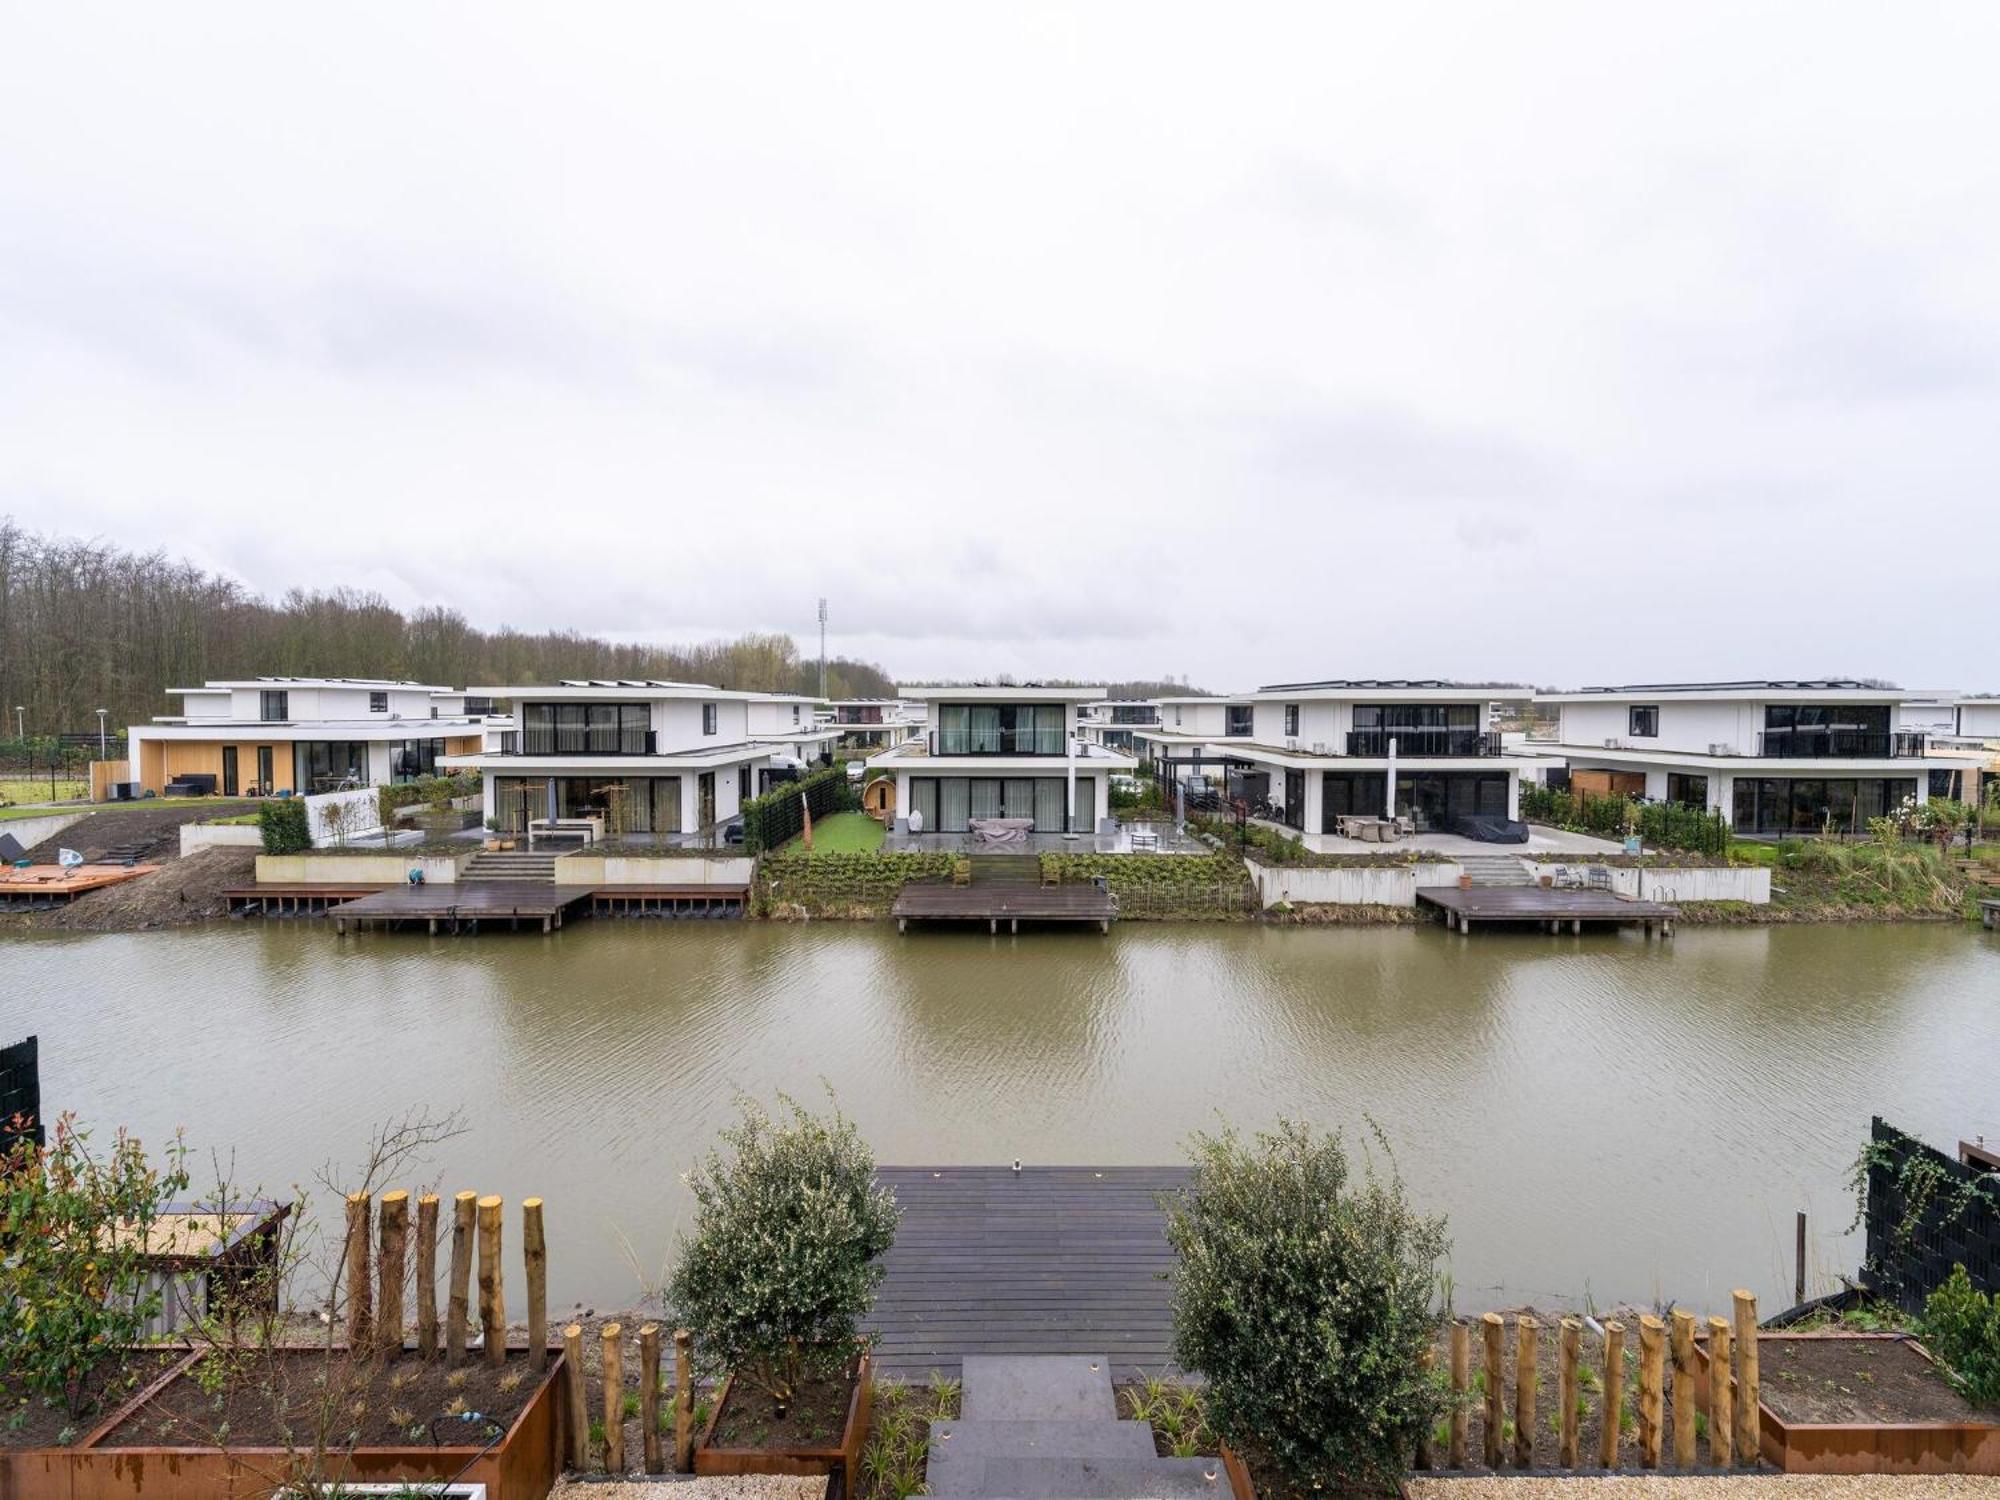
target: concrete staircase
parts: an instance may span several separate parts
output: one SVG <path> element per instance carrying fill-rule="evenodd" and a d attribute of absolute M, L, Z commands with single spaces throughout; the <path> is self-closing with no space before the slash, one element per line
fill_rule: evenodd
<path fill-rule="evenodd" d="M 550 885 L 554 883 L 555 854 L 523 851 L 496 852 L 483 850 L 473 856 L 459 874 L 463 881 L 499 882 Z"/>
<path fill-rule="evenodd" d="M 961 1419 L 932 1423 L 926 1478 L 930 1494 L 955 1500 L 1215 1500 L 1228 1489 L 1219 1458 L 1174 1459 L 1157 1457 L 1150 1424 L 1119 1418 L 1106 1358 L 1069 1356 L 968 1356 L 963 1363 Z"/>
<path fill-rule="evenodd" d="M 1474 888 L 1531 886 L 1534 882 L 1519 857 L 1513 854 L 1494 853 L 1490 854 L 1460 854 L 1453 857 L 1471 878 Z"/>

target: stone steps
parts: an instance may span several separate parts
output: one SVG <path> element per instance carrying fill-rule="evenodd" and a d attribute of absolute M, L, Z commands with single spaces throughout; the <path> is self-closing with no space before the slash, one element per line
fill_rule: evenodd
<path fill-rule="evenodd" d="M 1534 883 L 1526 868 L 1517 856 L 1510 854 L 1475 855 L 1464 854 L 1455 856 L 1456 861 L 1471 878 L 1474 887 L 1495 887 L 1528 886 Z"/>
<path fill-rule="evenodd" d="M 556 854 L 481 851 L 472 857 L 461 872 L 461 879 L 494 882 L 553 884 Z"/>

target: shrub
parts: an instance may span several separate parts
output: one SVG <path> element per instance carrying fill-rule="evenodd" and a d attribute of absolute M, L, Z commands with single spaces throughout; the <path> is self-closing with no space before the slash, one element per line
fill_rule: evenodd
<path fill-rule="evenodd" d="M 0 1368 L 30 1392 L 78 1417 L 84 1412 L 86 1377 L 104 1357 L 140 1340 L 161 1307 L 160 1290 L 145 1291 L 140 1261 L 150 1224 L 189 1181 L 179 1141 L 169 1150 L 164 1170 L 150 1165 L 140 1143 L 121 1130 L 103 1160 L 91 1154 L 88 1133 L 67 1114 L 59 1119 L 46 1147 L 22 1136 L 0 1161 L 0 1354 Z"/>
<path fill-rule="evenodd" d="M 1950 1277 L 1926 1298 L 1922 1329 L 1929 1348 L 1945 1366 L 1955 1387 L 1970 1401 L 1979 1406 L 2000 1407 L 2000 1299 L 1975 1289 L 1963 1264 L 1956 1265 Z"/>
<path fill-rule="evenodd" d="M 481 795 L 482 778 L 476 771 L 435 776 L 422 776 L 410 782 L 381 786 L 377 790 L 381 821 L 384 827 L 392 826 L 396 809 L 415 804 L 448 805 L 452 800 Z"/>
<path fill-rule="evenodd" d="M 778 848 L 803 830 L 802 794 L 816 819 L 833 812 L 852 810 L 858 807 L 858 794 L 850 785 L 843 770 L 836 765 L 794 780 L 773 785 L 770 790 L 741 804 L 745 852 L 752 853 Z"/>
<path fill-rule="evenodd" d="M 1195 1137 L 1193 1181 L 1170 1210 L 1167 1234 L 1178 1255 L 1173 1292 L 1175 1361 L 1205 1379 L 1208 1414 L 1217 1432 L 1239 1450 L 1266 1458 L 1284 1480 L 1304 1491 L 1384 1484 L 1401 1472 L 1417 1439 L 1444 1410 L 1444 1394 L 1422 1366 L 1437 1327 L 1431 1308 L 1437 1263 L 1446 1248 L 1444 1220 L 1415 1213 L 1397 1176 L 1353 1182 L 1341 1136 L 1285 1121 L 1248 1145 L 1233 1131 Z"/>
<path fill-rule="evenodd" d="M 303 852 L 311 848 L 311 836 L 305 804 L 301 798 L 268 799 L 260 806 L 258 817 L 264 852 L 274 854 L 287 854 Z"/>
<path fill-rule="evenodd" d="M 782 1096 L 777 1119 L 746 1101 L 741 1123 L 721 1133 L 731 1158 L 715 1150 L 686 1179 L 697 1203 L 694 1232 L 683 1238 L 681 1260 L 668 1286 L 669 1298 L 708 1363 L 734 1371 L 785 1408 L 802 1379 L 835 1377 L 861 1347 L 859 1327 L 883 1274 L 879 1261 L 893 1240 L 898 1216 L 891 1193 L 874 1185 L 874 1158 L 852 1123 L 837 1111 L 822 1119 Z"/>
<path fill-rule="evenodd" d="M 1610 838 L 1622 838 L 1629 832 L 1637 832 L 1645 842 L 1661 849 L 1675 849 L 1726 856 L 1734 839 L 1727 819 L 1718 814 L 1673 803 L 1638 802 L 1621 796 L 1601 797 L 1555 791 L 1525 782 L 1520 787 L 1520 817 L 1527 820 Z"/>

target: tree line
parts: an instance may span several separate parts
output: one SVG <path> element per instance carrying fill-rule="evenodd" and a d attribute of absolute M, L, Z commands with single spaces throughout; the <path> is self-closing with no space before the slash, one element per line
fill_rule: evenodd
<path fill-rule="evenodd" d="M 0 515 L 0 738 L 12 738 L 20 705 L 30 738 L 97 729 L 97 708 L 107 709 L 112 731 L 179 709 L 164 691 L 209 680 L 271 676 L 379 677 L 472 687 L 594 677 L 698 681 L 744 690 L 815 693 L 818 686 L 818 660 L 803 658 L 789 634 L 759 633 L 687 646 L 626 645 L 570 631 L 531 633 L 477 628 L 458 611 L 436 604 L 405 614 L 378 594 L 346 588 L 290 591 L 275 602 L 180 558 L 127 550 L 105 541 L 40 535 Z M 875 664 L 831 657 L 827 664 L 826 693 L 835 698 L 895 696 L 895 683 Z"/>

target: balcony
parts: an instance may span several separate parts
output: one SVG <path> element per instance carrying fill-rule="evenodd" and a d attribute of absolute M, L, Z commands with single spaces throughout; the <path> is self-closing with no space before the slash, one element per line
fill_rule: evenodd
<path fill-rule="evenodd" d="M 642 756 L 656 754 L 656 734 L 653 730 L 573 727 L 556 727 L 524 730 L 503 731 L 499 736 L 501 755 L 550 756 Z"/>
<path fill-rule="evenodd" d="M 932 756 L 1058 756 L 1065 754 L 1067 737 L 1061 726 L 1020 730 L 1003 728 L 984 730 L 958 729 L 932 730 L 927 733 L 927 752 Z"/>
<path fill-rule="evenodd" d="M 1926 754 L 1927 736 L 1920 732 L 1903 731 L 1883 732 L 1813 729 L 1766 730 L 1759 737 L 1758 756 L 1765 758 L 1827 759 L 1887 759 L 1921 757 Z"/>
<path fill-rule="evenodd" d="M 1433 728 L 1359 729 L 1348 733 L 1346 753 L 1350 756 L 1382 758 L 1387 756 L 1390 739 L 1395 740 L 1398 758 L 1453 757 L 1495 757 L 1502 754 L 1502 736 L 1499 732 L 1470 729 Z"/>

